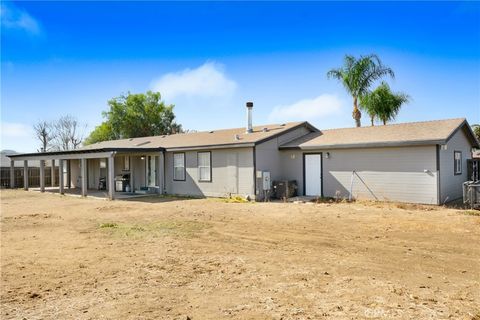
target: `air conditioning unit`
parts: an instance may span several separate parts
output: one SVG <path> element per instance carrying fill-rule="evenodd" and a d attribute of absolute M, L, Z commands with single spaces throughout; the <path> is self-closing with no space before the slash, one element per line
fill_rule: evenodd
<path fill-rule="evenodd" d="M 296 180 L 280 180 L 276 181 L 273 181 L 273 194 L 275 198 L 280 199 L 287 199 L 293 197 L 297 195 L 298 185 Z"/>

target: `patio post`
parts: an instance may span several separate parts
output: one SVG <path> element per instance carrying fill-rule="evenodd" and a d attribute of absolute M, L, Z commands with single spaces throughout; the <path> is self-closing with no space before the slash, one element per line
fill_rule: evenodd
<path fill-rule="evenodd" d="M 24 190 L 27 191 L 28 189 L 29 182 L 28 179 L 29 179 L 28 174 L 29 170 L 28 169 L 28 160 L 24 160 Z"/>
<path fill-rule="evenodd" d="M 40 160 L 40 191 L 43 192 L 45 191 L 45 160 Z"/>
<path fill-rule="evenodd" d="M 53 158 L 51 161 L 51 187 L 55 187 L 55 161 Z"/>
<path fill-rule="evenodd" d="M 108 181 L 108 195 L 110 200 L 113 200 L 115 191 L 114 189 L 115 185 L 114 180 L 114 156 L 112 155 L 110 155 L 108 159 L 108 173 L 107 177 Z"/>
<path fill-rule="evenodd" d="M 59 161 L 59 193 L 63 195 L 64 193 L 64 179 L 63 168 L 64 162 L 61 158 Z"/>
<path fill-rule="evenodd" d="M 83 197 L 86 197 L 87 195 L 87 162 L 85 158 L 82 158 L 81 161 L 81 192 Z"/>
<path fill-rule="evenodd" d="M 15 188 L 15 173 L 14 160 L 11 160 L 10 163 L 10 188 Z"/>

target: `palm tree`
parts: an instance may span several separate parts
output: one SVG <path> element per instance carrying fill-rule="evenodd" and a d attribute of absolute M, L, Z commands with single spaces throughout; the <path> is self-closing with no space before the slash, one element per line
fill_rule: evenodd
<path fill-rule="evenodd" d="M 369 92 L 370 86 L 377 80 L 384 76 L 388 75 L 394 78 L 394 71 L 388 67 L 384 66 L 378 56 L 374 54 L 362 56 L 358 59 L 350 55 L 346 55 L 344 59 L 344 64 L 341 68 L 330 70 L 327 74 L 328 78 L 336 78 L 341 82 L 353 99 L 353 111 L 352 116 L 355 121 L 357 127 L 361 127 L 361 113 L 358 107 L 358 99 Z"/>
<path fill-rule="evenodd" d="M 402 105 L 409 102 L 410 98 L 408 95 L 400 92 L 396 93 L 392 92 L 388 84 L 383 81 L 375 90 L 360 97 L 360 107 L 368 113 L 370 117 L 372 127 L 374 124 L 375 117 L 382 121 L 385 126 L 388 121 L 394 120 Z"/>

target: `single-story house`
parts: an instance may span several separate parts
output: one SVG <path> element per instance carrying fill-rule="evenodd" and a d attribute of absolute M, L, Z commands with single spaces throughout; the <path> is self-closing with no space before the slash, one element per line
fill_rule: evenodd
<path fill-rule="evenodd" d="M 87 196 L 88 190 L 105 187 L 111 200 L 118 194 L 141 193 L 151 193 L 194 196 L 221 197 L 237 195 L 259 200 L 265 196 L 264 189 L 270 188 L 270 181 L 281 180 L 296 180 L 298 188 L 298 195 L 325 197 L 348 197 L 432 204 L 441 204 L 462 197 L 462 183 L 467 180 L 466 161 L 472 157 L 472 148 L 480 146 L 466 120 L 456 119 L 387 125 L 383 126 L 325 130 L 319 130 L 307 122 L 295 122 L 252 127 L 251 117 L 252 103 L 247 103 L 247 126 L 242 128 L 135 138 L 101 142 L 70 151 L 23 154 L 10 156 L 11 161 L 22 161 L 41 160 L 41 169 L 45 160 L 55 160 L 59 162 L 60 178 L 59 192 L 63 193 L 65 187 L 81 189 L 81 194 Z"/>

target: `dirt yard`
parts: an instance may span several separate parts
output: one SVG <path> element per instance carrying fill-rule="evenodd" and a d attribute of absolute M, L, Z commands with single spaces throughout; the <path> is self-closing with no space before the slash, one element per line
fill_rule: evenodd
<path fill-rule="evenodd" d="M 372 203 L 336 204 L 230 203 L 217 199 L 198 199 L 145 198 L 132 201 L 110 201 L 8 190 L 1 193 L 1 319 L 323 319 L 480 319 L 480 217 L 468 211 L 430 207 Z"/>

